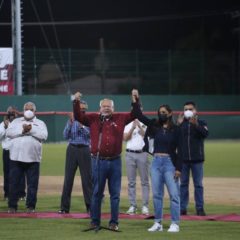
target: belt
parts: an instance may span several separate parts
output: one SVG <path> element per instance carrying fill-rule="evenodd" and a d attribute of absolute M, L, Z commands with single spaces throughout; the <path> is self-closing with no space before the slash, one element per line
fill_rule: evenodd
<path fill-rule="evenodd" d="M 99 156 L 91 154 L 92 157 L 97 158 L 100 160 L 104 160 L 109 161 L 116 159 L 120 157 L 120 155 L 110 157 L 106 156 L 107 157 L 103 156 Z"/>
<path fill-rule="evenodd" d="M 80 148 L 89 147 L 87 145 L 81 144 L 74 144 L 70 143 L 70 145 L 74 147 Z"/>
<path fill-rule="evenodd" d="M 127 152 L 136 153 L 143 153 L 143 151 L 141 150 L 134 150 L 126 149 Z"/>
<path fill-rule="evenodd" d="M 154 156 L 167 157 L 171 156 L 167 153 L 154 153 Z"/>

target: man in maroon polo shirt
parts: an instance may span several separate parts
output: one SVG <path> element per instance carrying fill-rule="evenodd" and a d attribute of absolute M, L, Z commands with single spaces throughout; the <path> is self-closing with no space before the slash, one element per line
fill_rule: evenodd
<path fill-rule="evenodd" d="M 119 208 L 121 184 L 121 155 L 123 135 L 125 125 L 126 125 L 135 119 L 132 113 L 114 113 L 114 102 L 110 99 L 104 99 L 100 101 L 100 113 L 92 113 L 86 114 L 80 110 L 79 102 L 81 97 L 81 93 L 77 92 L 73 104 L 74 118 L 86 126 L 89 126 L 90 130 L 91 145 L 92 165 L 93 187 L 93 192 L 91 204 L 91 228 L 98 229 L 100 225 L 101 217 L 101 203 L 103 196 L 106 180 L 108 180 L 108 184 L 111 206 L 111 218 L 109 222 L 109 229 L 114 230 L 118 230 L 118 222 Z"/>

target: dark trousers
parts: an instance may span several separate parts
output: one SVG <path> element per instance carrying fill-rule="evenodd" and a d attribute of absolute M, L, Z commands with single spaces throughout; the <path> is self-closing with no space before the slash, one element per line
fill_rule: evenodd
<path fill-rule="evenodd" d="M 194 186 L 194 190 L 195 206 L 196 210 L 202 210 L 204 207 L 204 197 L 203 176 L 203 162 L 198 162 L 200 163 L 183 163 L 181 174 L 181 183 L 180 187 L 181 203 L 181 210 L 187 210 L 188 205 L 189 201 L 189 185 L 190 171 L 192 174 L 193 182 Z"/>
<path fill-rule="evenodd" d="M 37 194 L 39 179 L 39 171 L 40 163 L 38 162 L 27 163 L 23 162 L 15 161 L 10 160 L 10 176 L 9 181 L 10 181 L 8 206 L 10 207 L 8 208 L 13 208 L 17 209 L 17 204 L 19 195 L 20 187 L 20 179 L 25 175 L 26 175 L 27 183 L 27 192 L 26 207 L 29 208 L 35 208 L 36 206 L 37 198 Z"/>
<path fill-rule="evenodd" d="M 4 183 L 3 187 L 4 191 L 4 196 L 6 199 L 9 195 L 9 182 L 10 164 L 10 155 L 9 150 L 3 149 L 3 169 Z M 19 186 L 19 198 L 24 197 L 26 196 L 25 187 L 26 182 L 25 179 L 25 175 L 20 179 Z"/>
<path fill-rule="evenodd" d="M 71 210 L 70 209 L 71 201 L 71 196 L 74 180 L 75 175 L 77 168 L 79 168 L 81 177 L 83 193 L 83 194 L 87 212 L 88 211 L 90 210 L 91 199 L 92 195 L 92 187 L 91 164 L 91 160 L 90 151 L 89 147 L 77 147 L 70 144 L 69 144 L 67 148 L 66 155 L 65 172 L 64 183 L 61 200 L 61 209 L 67 211 Z"/>

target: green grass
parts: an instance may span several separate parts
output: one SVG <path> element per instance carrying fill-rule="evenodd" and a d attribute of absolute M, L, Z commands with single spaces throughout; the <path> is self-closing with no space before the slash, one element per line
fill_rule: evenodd
<path fill-rule="evenodd" d="M 205 169 L 204 167 L 205 172 L 204 175 L 207 177 L 240 177 L 240 163 L 239 159 L 240 153 L 240 141 L 206 141 L 205 147 L 206 149 L 206 154 Z M 64 173 L 64 167 L 66 147 L 68 145 L 65 143 L 57 144 L 43 144 L 43 157 L 41 165 L 41 175 L 46 176 L 62 176 Z M 122 154 L 123 171 L 123 175 L 126 175 L 126 170 L 124 156 L 126 154 Z M 0 161 L 0 175 L 2 175 L 2 161 Z M 0 150 L 0 153 L 2 156 L 1 151 L 3 150 Z"/>
<path fill-rule="evenodd" d="M 208 177 L 240 177 L 240 163 L 239 159 L 240 153 L 240 141 L 207 141 L 205 147 L 206 145 L 206 149 L 205 173 L 204 175 Z"/>
<path fill-rule="evenodd" d="M 6 222 L 5 219 L 0 219 L 0 235 L 1 239 L 7 240 L 10 239 L 25 239 L 40 240 L 44 239 L 49 240 L 77 240 L 81 239 L 88 240 L 92 239 L 103 240 L 109 239 L 114 240 L 130 239 L 133 240 L 146 240 L 163 239 L 172 240 L 170 239 L 179 240 L 203 240 L 207 239 L 216 240 L 239 239 L 240 230 L 239 223 L 209 222 L 186 221 L 181 223 L 181 231 L 176 234 L 171 234 L 166 231 L 168 224 L 164 225 L 165 231 L 163 232 L 148 233 L 146 229 L 151 226 L 152 222 L 148 220 L 139 221 L 133 220 L 125 220 L 121 222 L 121 233 L 116 233 L 103 230 L 96 234 L 95 232 L 82 232 L 82 230 L 86 229 L 88 222 L 87 220 L 66 219 L 45 220 L 47 219 L 8 219 Z M 104 225 L 106 225 L 106 221 L 104 221 Z M 1 228 L 2 225 L 5 228 Z"/>
<path fill-rule="evenodd" d="M 203 240 L 207 239 L 216 240 L 239 239 L 240 231 L 239 223 L 229 222 L 197 221 L 181 221 L 181 231 L 177 234 L 169 234 L 166 231 L 170 221 L 164 221 L 164 225 L 165 231 L 161 233 L 148 233 L 147 228 L 151 226 L 153 222 L 152 220 L 120 220 L 120 225 L 121 233 L 117 233 L 101 231 L 97 234 L 93 232 L 81 232 L 88 227 L 89 220 L 69 219 L 25 219 L 9 218 L 7 219 L 0 219 L 0 240 L 16 239 L 51 240 L 69 240 L 82 239 L 86 240 L 93 239 L 104 240 L 109 239 L 114 240 L 139 239 L 144 240 L 165 239 L 169 240 L 173 239 L 178 240 Z M 240 177 L 240 163 L 239 159 L 240 153 L 240 141 L 206 141 L 206 148 L 205 177 Z M 50 176 L 60 176 L 64 174 L 64 168 L 66 144 L 45 144 L 43 151 L 43 160 L 41 166 L 41 175 Z M 39 196 L 37 207 L 37 211 L 52 211 L 56 212 L 59 208 L 60 196 Z M 205 208 L 208 214 L 240 213 L 240 207 L 228 205 L 214 205 L 206 204 Z M 73 196 L 71 212 L 85 212 L 83 198 L 79 196 Z M 127 199 L 121 199 L 120 208 L 120 212 L 125 212 L 128 207 L 128 203 Z M 0 211 L 6 211 L 7 207 L 7 203 L 0 199 Z M 103 212 L 109 212 L 109 201 L 107 196 L 103 208 Z M 169 214 L 169 202 L 166 202 L 164 211 Z M 21 202 L 19 208 L 20 212 L 25 210 L 24 202 Z M 190 204 L 189 211 L 190 215 L 194 213 L 194 206 Z M 123 175 L 125 175 L 125 162 L 123 153 Z M 2 161 L 0 161 L 0 174 L 2 174 Z M 104 220 L 102 225 L 107 226 L 107 220 Z M 152 204 L 149 208 L 152 209 Z"/>
<path fill-rule="evenodd" d="M 25 219 L 10 218 L 6 219 L 0 219 L 0 239 L 32 239 L 36 240 L 45 239 L 49 240 L 82 239 L 88 240 L 89 239 L 116 239 L 121 240 L 132 239 L 174 239 L 195 240 L 208 239 L 215 240 L 238 239 L 240 232 L 239 223 L 229 222 L 196 221 L 181 221 L 181 231 L 177 234 L 170 234 L 166 232 L 170 222 L 165 220 L 163 224 L 165 231 L 161 233 L 148 233 L 147 229 L 153 224 L 153 220 L 126 220 L 120 219 L 120 227 L 121 233 L 108 232 L 103 230 L 96 234 L 93 232 L 83 232 L 81 231 L 87 228 L 90 220 L 86 219 Z M 59 196 L 44 197 L 39 197 L 38 206 L 38 211 L 57 211 L 58 209 L 60 199 Z M 206 208 L 209 214 L 222 214 L 232 212 L 239 212 L 239 207 L 233 206 L 207 205 Z M 84 212 L 83 198 L 79 196 L 74 196 L 72 199 L 72 212 Z M 120 207 L 120 211 L 124 213 L 128 206 L 128 201 L 125 199 L 121 199 Z M 109 201 L 107 197 L 103 206 L 103 212 L 109 212 Z M 0 211 L 5 211 L 7 203 L 3 201 L 0 201 Z M 19 212 L 24 211 L 24 203 L 20 202 Z M 101 225 L 106 226 L 108 225 L 108 220 L 103 220 Z M 169 213 L 168 203 L 166 203 L 166 207 L 164 209 L 165 213 Z"/>

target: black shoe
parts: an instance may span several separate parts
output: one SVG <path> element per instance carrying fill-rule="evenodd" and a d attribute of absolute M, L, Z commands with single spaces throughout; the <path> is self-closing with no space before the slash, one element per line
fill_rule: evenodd
<path fill-rule="evenodd" d="M 180 215 L 187 215 L 187 210 L 181 210 L 180 213 Z"/>
<path fill-rule="evenodd" d="M 100 226 L 93 223 L 90 223 L 89 230 L 93 230 L 98 231 L 100 228 Z"/>
<path fill-rule="evenodd" d="M 196 211 L 197 216 L 206 216 L 206 214 L 204 210 L 205 209 L 197 209 L 197 213 Z"/>
<path fill-rule="evenodd" d="M 13 208 L 9 208 L 8 211 L 8 213 L 13 214 L 17 212 L 17 209 Z"/>
<path fill-rule="evenodd" d="M 36 208 L 30 207 L 26 209 L 26 212 L 29 213 L 35 213 L 36 212 L 35 209 Z"/>
<path fill-rule="evenodd" d="M 70 212 L 67 210 L 60 209 L 58 212 L 60 214 L 68 214 Z"/>
<path fill-rule="evenodd" d="M 86 229 L 82 231 L 84 232 L 93 231 L 97 232 L 103 227 L 100 227 L 100 226 L 93 223 L 90 223 L 89 227 Z"/>

